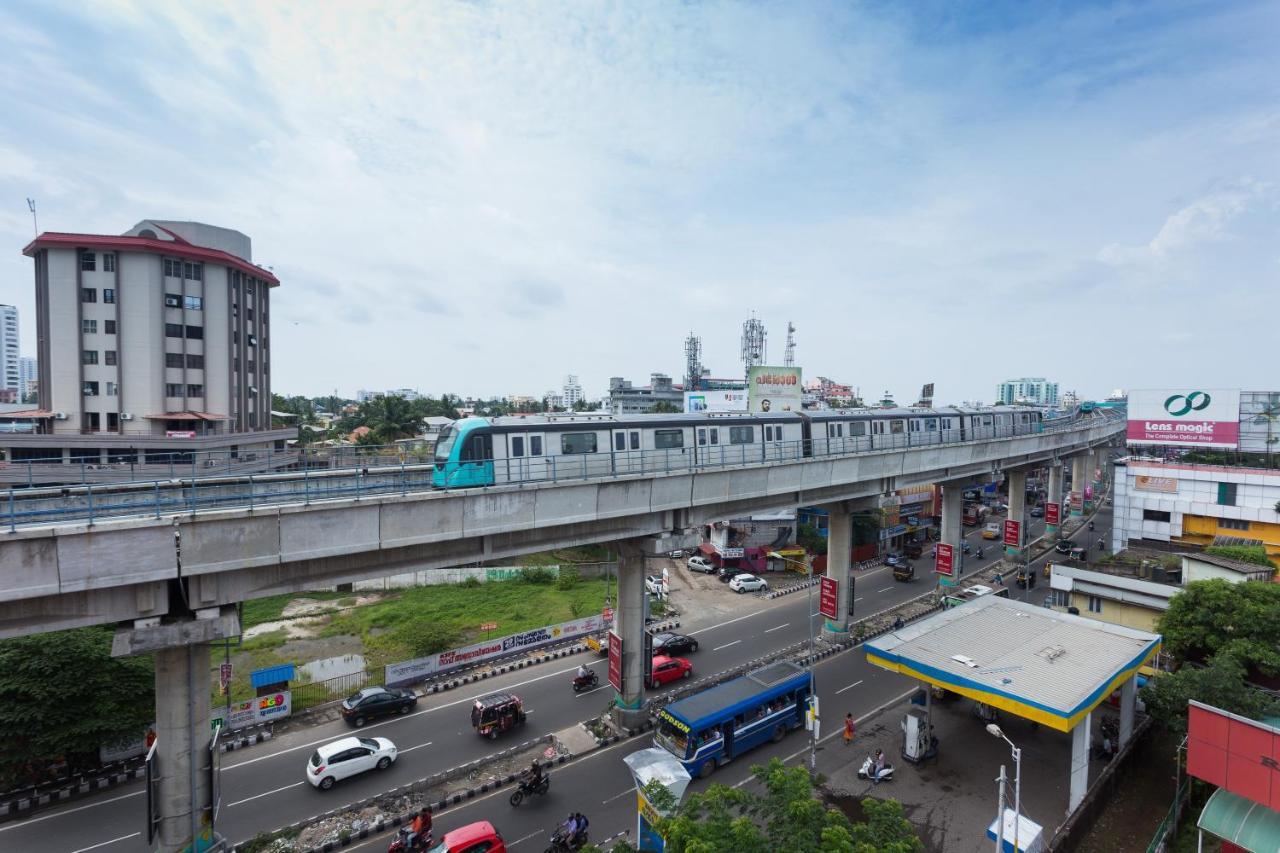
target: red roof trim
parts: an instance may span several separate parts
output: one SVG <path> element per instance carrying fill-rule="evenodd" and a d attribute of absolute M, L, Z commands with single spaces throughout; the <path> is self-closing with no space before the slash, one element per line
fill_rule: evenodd
<path fill-rule="evenodd" d="M 37 237 L 22 250 L 24 255 L 33 256 L 36 251 L 43 248 L 96 248 L 123 251 L 136 251 L 175 255 L 194 260 L 200 260 L 225 265 L 265 280 L 272 286 L 278 286 L 280 282 L 273 273 L 227 252 L 194 245 L 180 239 L 171 242 L 141 237 L 44 232 Z"/>

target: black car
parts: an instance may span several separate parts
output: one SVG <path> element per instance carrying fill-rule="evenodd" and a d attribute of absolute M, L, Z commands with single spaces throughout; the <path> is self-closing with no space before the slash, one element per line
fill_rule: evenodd
<path fill-rule="evenodd" d="M 1060 538 L 1055 545 L 1055 552 L 1062 554 L 1069 554 L 1075 546 L 1075 544 L 1072 540 L 1064 538 Z"/>
<path fill-rule="evenodd" d="M 718 579 L 723 583 L 727 583 L 739 574 L 742 573 L 742 569 L 735 567 L 721 567 L 718 573 Z"/>
<path fill-rule="evenodd" d="M 698 642 L 690 636 L 672 633 L 662 633 L 654 636 L 652 646 L 653 654 L 672 656 L 687 654 L 698 650 Z"/>
<path fill-rule="evenodd" d="M 379 687 L 365 687 L 341 702 L 341 713 L 345 721 L 357 728 L 364 726 L 367 721 L 377 717 L 397 713 L 404 714 L 409 712 L 416 706 L 417 694 L 410 689 Z"/>
<path fill-rule="evenodd" d="M 1034 518 L 1040 518 L 1044 517 L 1045 512 L 1043 507 L 1039 506 L 1035 506 L 1030 509 L 1029 515 Z"/>

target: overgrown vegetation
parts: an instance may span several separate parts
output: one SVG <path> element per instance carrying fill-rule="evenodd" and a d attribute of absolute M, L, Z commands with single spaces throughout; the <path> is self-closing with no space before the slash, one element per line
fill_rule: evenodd
<path fill-rule="evenodd" d="M 1275 565 L 1269 560 L 1265 547 L 1261 545 L 1252 546 L 1238 545 L 1220 545 L 1205 548 L 1204 553 L 1275 569 Z"/>

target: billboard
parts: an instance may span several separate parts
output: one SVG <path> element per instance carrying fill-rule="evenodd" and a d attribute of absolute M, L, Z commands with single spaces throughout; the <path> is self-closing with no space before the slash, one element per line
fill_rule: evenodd
<path fill-rule="evenodd" d="M 748 378 L 748 410 L 754 413 L 801 411 L 802 407 L 803 389 L 801 378 L 801 368 L 795 367 L 754 366 L 749 369 Z"/>
<path fill-rule="evenodd" d="M 687 390 L 684 394 L 684 405 L 686 413 L 718 412 L 746 412 L 748 407 L 747 392 L 743 390 L 711 390 L 691 392 Z"/>
<path fill-rule="evenodd" d="M 1006 519 L 1003 526 L 1003 545 L 1017 548 L 1021 546 L 1020 536 L 1021 532 L 1021 521 Z"/>
<path fill-rule="evenodd" d="M 1236 448 L 1239 440 L 1240 412 L 1240 391 L 1233 389 L 1215 389 L 1203 390 L 1186 388 L 1182 389 L 1150 389 L 1129 391 L 1127 407 L 1127 440 L 1129 444 L 1177 445 L 1214 448 Z"/>
<path fill-rule="evenodd" d="M 1057 502 L 1047 502 L 1045 505 L 1045 523 L 1049 525 L 1056 525 L 1060 524 L 1060 516 L 1061 504 Z"/>
<path fill-rule="evenodd" d="M 1175 478 L 1138 475 L 1135 478 L 1134 489 L 1143 491 L 1176 494 L 1178 490 L 1178 480 Z"/>
<path fill-rule="evenodd" d="M 820 580 L 819 605 L 819 612 L 830 619 L 836 619 L 838 615 L 838 581 L 834 578 L 823 576 Z"/>
<path fill-rule="evenodd" d="M 935 559 L 935 572 L 940 575 L 952 577 L 956 574 L 953 558 L 954 551 L 952 545 L 945 543 L 938 543 L 935 547 L 936 554 Z"/>

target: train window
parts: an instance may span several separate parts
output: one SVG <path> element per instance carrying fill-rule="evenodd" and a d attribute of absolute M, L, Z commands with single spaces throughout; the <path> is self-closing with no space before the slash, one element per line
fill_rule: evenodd
<path fill-rule="evenodd" d="M 947 430 L 952 430 L 952 418 L 942 418 L 942 429 Z"/>
<path fill-rule="evenodd" d="M 542 436 L 529 436 L 529 456 L 539 456 L 543 455 Z"/>
<path fill-rule="evenodd" d="M 921 431 L 921 421 L 913 419 L 914 420 L 909 421 L 909 431 L 916 432 Z"/>
<path fill-rule="evenodd" d="M 851 437 L 856 436 L 862 436 L 866 434 L 866 424 L 863 422 L 853 422 L 849 424 L 849 434 Z"/>
<path fill-rule="evenodd" d="M 764 428 L 764 441 L 773 441 L 773 427 L 770 425 L 766 425 Z"/>
<path fill-rule="evenodd" d="M 729 439 L 731 444 L 745 444 L 753 442 L 753 431 L 751 427 L 729 427 Z"/>
<path fill-rule="evenodd" d="M 718 428 L 713 427 L 708 429 L 710 441 L 711 445 L 718 445 Z"/>
<path fill-rule="evenodd" d="M 524 436 L 512 436 L 510 440 L 512 457 L 522 457 L 524 454 Z"/>
<path fill-rule="evenodd" d="M 640 432 L 637 430 L 629 432 L 630 450 L 640 450 Z"/>
<path fill-rule="evenodd" d="M 463 447 L 461 455 L 461 461 L 486 461 L 492 459 L 492 435 L 488 433 L 472 434 L 467 440 Z"/>
<path fill-rule="evenodd" d="M 673 430 L 655 430 L 654 435 L 654 445 L 656 449 L 674 449 L 683 447 L 683 431 L 678 429 Z"/>
<path fill-rule="evenodd" d="M 924 421 L 926 430 L 932 431 L 937 429 L 937 419 L 929 418 Z"/>
<path fill-rule="evenodd" d="M 900 434 L 904 433 L 904 423 L 902 419 L 893 419 L 889 421 L 891 434 Z"/>
<path fill-rule="evenodd" d="M 622 432 L 615 433 L 615 450 L 620 451 L 626 451 L 626 434 Z"/>
<path fill-rule="evenodd" d="M 561 436 L 561 453 L 566 455 L 595 453 L 597 449 L 597 436 L 593 431 L 583 433 L 566 433 Z"/>
<path fill-rule="evenodd" d="M 703 446 L 707 444 L 707 432 L 706 428 L 697 428 L 697 442 L 699 446 Z"/>

